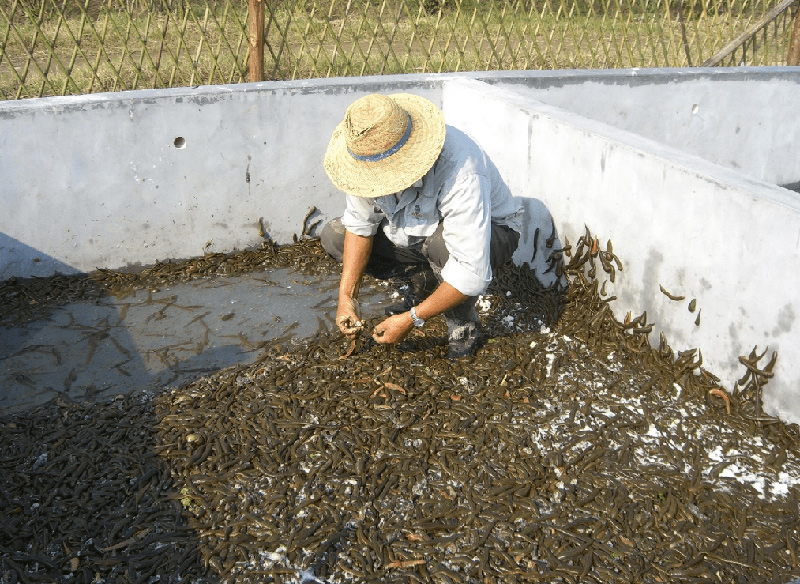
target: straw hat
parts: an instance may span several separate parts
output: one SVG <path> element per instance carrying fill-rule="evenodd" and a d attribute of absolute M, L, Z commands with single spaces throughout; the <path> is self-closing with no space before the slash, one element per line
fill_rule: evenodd
<path fill-rule="evenodd" d="M 324 160 L 325 170 L 335 186 L 346 193 L 361 197 L 372 198 L 395 193 L 404 190 L 423 177 L 431 168 L 441 152 L 445 137 L 445 123 L 441 111 L 427 99 L 412 94 L 398 94 L 388 95 L 370 94 L 357 100 L 350 105 L 343 120 L 333 132 Z"/>

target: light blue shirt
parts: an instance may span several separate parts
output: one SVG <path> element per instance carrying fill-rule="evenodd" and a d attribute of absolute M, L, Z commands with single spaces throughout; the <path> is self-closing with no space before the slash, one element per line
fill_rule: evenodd
<path fill-rule="evenodd" d="M 507 225 L 517 232 L 521 231 L 522 207 L 513 197 L 494 164 L 476 142 L 456 128 L 447 125 L 445 142 L 441 154 L 429 172 L 413 186 L 399 193 L 375 198 L 368 198 L 346 195 L 347 206 L 342 218 L 342 223 L 348 231 L 361 236 L 373 236 L 380 227 L 390 241 L 401 248 L 416 245 L 435 232 L 440 222 L 443 222 L 443 237 L 450 256 L 442 271 L 442 278 L 465 296 L 474 296 L 484 293 L 491 280 L 490 251 L 491 224 Z"/>

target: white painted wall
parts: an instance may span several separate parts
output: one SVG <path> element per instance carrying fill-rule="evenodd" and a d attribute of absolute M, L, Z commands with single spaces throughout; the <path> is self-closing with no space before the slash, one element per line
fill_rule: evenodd
<path fill-rule="evenodd" d="M 741 172 L 753 178 L 779 185 L 800 185 L 800 124 L 793 122 L 800 102 L 800 68 L 771 69 L 768 82 L 764 82 L 765 68 L 730 68 L 646 69 L 587 71 L 546 71 L 531 84 L 522 79 L 498 74 L 483 78 L 488 82 L 528 95 L 540 101 L 639 135 Z"/>
<path fill-rule="evenodd" d="M 479 82 L 454 81 L 445 86 L 443 101 L 448 120 L 472 134 L 493 157 L 515 193 L 540 199 L 554 216 L 561 236 L 575 243 L 586 225 L 604 242 L 610 238 L 625 267 L 606 291 L 619 298 L 612 305 L 619 319 L 629 311 L 636 316 L 647 310 L 648 321 L 657 323 L 650 340 L 657 345 L 662 330 L 675 351 L 700 347 L 706 368 L 718 376 L 729 390 L 744 371 L 737 359 L 757 345 L 779 353 L 775 377 L 765 389 L 765 408 L 787 420 L 800 421 L 800 360 L 800 299 L 796 292 L 800 279 L 800 199 L 788 190 L 754 180 L 723 167 L 623 131 L 496 87 L 489 90 Z M 674 295 L 685 295 L 685 302 L 670 301 L 660 290 L 660 284 Z M 692 298 L 701 312 L 700 326 L 694 325 L 697 314 L 687 311 Z"/>
<path fill-rule="evenodd" d="M 0 278 L 89 271 L 98 267 L 116 268 L 151 263 L 161 259 L 195 257 L 207 251 L 228 251 L 258 244 L 257 222 L 262 216 L 269 236 L 281 243 L 291 242 L 310 206 L 318 207 L 323 217 L 340 214 L 343 196 L 333 188 L 321 165 L 330 135 L 351 101 L 369 92 L 414 91 L 440 104 L 441 81 L 429 75 L 397 78 L 261 84 L 100 94 L 71 98 L 50 98 L 0 103 Z"/>

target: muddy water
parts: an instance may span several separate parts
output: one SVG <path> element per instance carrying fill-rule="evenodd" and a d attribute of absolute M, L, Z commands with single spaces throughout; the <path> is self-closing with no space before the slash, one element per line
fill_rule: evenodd
<path fill-rule="evenodd" d="M 131 391 L 183 384 L 201 375 L 233 365 L 252 363 L 262 349 L 272 343 L 281 342 L 288 346 L 334 326 L 338 279 L 335 274 L 319 275 L 302 274 L 291 268 L 279 268 L 267 272 L 246 273 L 227 277 L 212 277 L 137 290 L 124 297 L 102 296 L 92 301 L 71 301 L 57 307 L 45 315 L 16 326 L 0 326 L 0 411 L 10 413 L 45 403 L 55 398 L 84 401 L 106 400 Z M 379 314 L 392 295 L 387 283 L 372 282 L 364 286 L 363 297 L 366 317 Z"/>

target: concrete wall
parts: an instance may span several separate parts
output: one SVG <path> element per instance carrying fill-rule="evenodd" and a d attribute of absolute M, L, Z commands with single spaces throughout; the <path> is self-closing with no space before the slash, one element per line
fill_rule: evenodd
<path fill-rule="evenodd" d="M 636 316 L 647 310 L 648 321 L 657 323 L 650 340 L 657 345 L 662 330 L 675 351 L 701 348 L 705 368 L 719 376 L 728 389 L 744 373 L 737 356 L 747 355 L 754 346 L 779 352 L 775 377 L 765 389 L 765 408 L 787 420 L 800 421 L 800 322 L 800 298 L 795 291 L 800 280 L 800 198 L 790 191 L 754 179 L 667 146 L 499 88 L 488 90 L 483 83 L 458 81 L 446 84 L 443 101 L 448 120 L 475 136 L 495 160 L 515 193 L 543 202 L 554 217 L 561 236 L 575 243 L 587 224 L 604 243 L 609 238 L 625 266 L 607 292 L 618 297 L 612 306 L 620 319 L 629 311 Z M 525 242 L 530 242 L 531 227 L 547 228 L 547 219 L 534 212 Z M 684 302 L 673 301 L 660 292 L 660 285 L 673 294 L 686 296 Z M 701 312 L 700 325 L 694 324 L 698 314 L 687 310 L 692 298 Z"/>
<path fill-rule="evenodd" d="M 741 172 L 753 178 L 780 185 L 800 186 L 800 124 L 794 122 L 800 102 L 800 74 L 796 68 L 691 68 L 687 69 L 644 69 L 593 71 L 544 71 L 532 80 L 497 72 L 481 78 L 487 82 L 531 96 L 540 101 L 639 135 Z"/>
<path fill-rule="evenodd" d="M 313 204 L 323 216 L 339 213 L 343 198 L 331 185 L 321 165 L 330 134 L 350 102 L 369 92 L 414 91 L 440 104 L 441 81 L 432 76 L 409 77 L 286 83 L 271 83 L 100 94 L 71 98 L 53 98 L 0 102 L 0 278 L 88 271 L 98 267 L 116 268 L 154 262 L 160 259 L 194 257 L 209 251 L 227 251 L 257 244 L 259 216 L 273 240 L 287 242 L 301 232 L 301 221 Z"/>
<path fill-rule="evenodd" d="M 644 312 L 664 330 L 676 351 L 700 346 L 707 366 L 729 386 L 743 373 L 737 359 L 755 346 L 781 351 L 775 378 L 767 388 L 767 408 L 790 421 L 800 421 L 798 301 L 792 296 L 800 274 L 800 209 L 796 194 L 731 169 L 767 153 L 754 167 L 778 167 L 758 172 L 775 182 L 795 180 L 798 157 L 793 155 L 800 124 L 785 104 L 794 98 L 800 69 L 670 71 L 662 82 L 656 72 L 483 73 L 472 75 L 428 75 L 306 81 L 125 93 L 0 103 L 0 279 L 151 263 L 159 259 L 196 256 L 206 251 L 225 251 L 258 244 L 257 220 L 262 216 L 269 235 L 278 242 L 289 242 L 312 204 L 324 220 L 342 213 L 343 197 L 330 185 L 321 164 L 328 138 L 349 103 L 365 93 L 407 91 L 424 95 L 443 107 L 447 120 L 473 134 L 488 149 L 514 192 L 524 199 L 530 220 L 516 261 L 529 260 L 536 226 L 549 233 L 551 216 L 560 233 L 574 242 L 587 225 L 604 240 L 611 239 L 625 266 L 615 285 L 617 314 Z M 767 96 L 781 94 L 771 119 L 755 99 L 734 101 L 734 95 Z M 737 103 L 746 109 L 722 140 L 712 137 Z M 689 123 L 674 129 L 689 101 L 700 104 Z M 716 103 L 726 104 L 702 125 L 694 120 Z M 700 327 L 685 305 L 693 297 L 702 311 Z M 659 285 L 688 299 L 682 303 L 670 301 L 659 290 Z M 726 144 L 744 131 L 747 138 L 735 149 Z M 755 128 L 746 124 L 758 110 L 763 116 Z M 726 98 L 713 94 L 717 76 Z M 717 144 L 728 149 L 700 159 Z M 736 154 L 740 162 L 717 165 Z M 673 122 L 661 120 L 674 108 Z M 673 143 L 693 145 L 678 150 Z M 489 80 L 493 87 L 470 78 Z M 736 149 L 751 149 L 740 157 Z"/>

